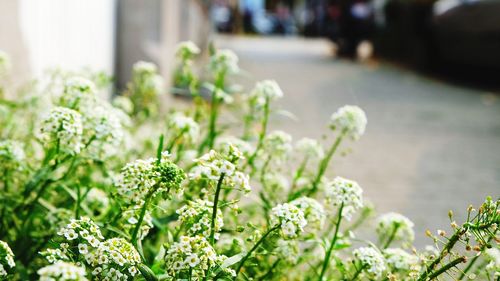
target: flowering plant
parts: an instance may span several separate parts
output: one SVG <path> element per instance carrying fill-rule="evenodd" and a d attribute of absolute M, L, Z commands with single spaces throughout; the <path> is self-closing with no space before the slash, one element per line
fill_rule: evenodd
<path fill-rule="evenodd" d="M 163 83 L 154 64 L 141 62 L 134 65 L 133 77 L 124 94 L 109 102 L 98 97 L 105 86 L 87 73 L 55 75 L 37 84 L 26 94 L 19 94 L 15 100 L 0 99 L 0 280 L 341 280 L 435 280 L 450 276 L 458 280 L 474 279 L 491 280 L 500 278 L 500 258 L 498 226 L 500 219 L 499 201 L 488 197 L 479 208 L 468 207 L 466 220 L 459 224 L 450 211 L 450 234 L 440 229 L 437 235 L 427 231 L 434 245 L 418 251 L 414 246 L 414 224 L 405 216 L 395 213 L 385 214 L 374 220 L 377 239 L 373 242 L 356 235 L 358 228 L 369 227 L 373 212 L 363 197 L 363 190 L 357 182 L 339 176 L 331 178 L 330 165 L 340 146 L 363 137 L 368 120 L 363 110 L 356 106 L 345 106 L 333 113 L 329 126 L 334 137 L 328 146 L 317 140 L 306 138 L 293 142 L 292 136 L 282 131 L 269 132 L 268 123 L 275 110 L 275 101 L 284 96 L 276 81 L 266 80 L 258 83 L 248 94 L 230 83 L 240 70 L 237 57 L 232 51 L 211 49 L 209 65 L 201 71 L 194 63 L 201 50 L 191 42 L 179 44 L 177 69 L 174 73 L 174 86 L 189 92 L 192 104 L 165 110 L 162 104 Z M 10 61 L 5 53 L 0 52 L 0 76 L 8 72 Z"/>

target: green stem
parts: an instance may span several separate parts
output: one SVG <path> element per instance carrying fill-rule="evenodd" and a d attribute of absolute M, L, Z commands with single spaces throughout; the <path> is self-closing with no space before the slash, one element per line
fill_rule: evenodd
<path fill-rule="evenodd" d="M 457 229 L 455 233 L 451 236 L 447 243 L 444 247 L 440 253 L 440 254 L 431 264 L 427 266 L 424 272 L 419 276 L 418 281 L 421 281 L 428 280 L 428 276 L 449 252 L 459 240 L 459 239 L 464 232 L 465 234 L 465 229 Z"/>
<path fill-rule="evenodd" d="M 391 234 L 386 242 L 383 246 L 383 249 L 387 249 L 390 245 L 394 239 L 396 235 L 397 231 L 399 227 L 399 224 L 396 224 L 394 227 L 394 228 Z"/>
<path fill-rule="evenodd" d="M 318 188 L 318 186 L 325 172 L 332 157 L 338 148 L 347 130 L 343 130 L 332 145 L 326 155 L 322 160 L 319 167 L 318 172 L 313 182 L 312 183 L 312 188 L 306 193 L 310 196 L 317 192 Z"/>
<path fill-rule="evenodd" d="M 265 102 L 264 109 L 264 118 L 263 118 L 261 131 L 259 135 L 258 142 L 256 148 L 254 152 L 249 158 L 247 164 L 251 166 L 253 172 L 253 164 L 257 155 L 261 148 L 262 148 L 264 139 L 266 135 L 270 112 L 270 101 L 267 97 Z"/>
<path fill-rule="evenodd" d="M 342 212 L 344 207 L 344 203 L 342 203 L 340 207 L 338 212 L 338 216 L 336 224 L 335 232 L 330 244 L 329 248 L 326 253 L 325 259 L 324 259 L 322 268 L 318 281 L 322 281 L 323 277 L 326 272 L 328 265 L 330 261 L 331 254 L 335 245 L 337 240 L 340 227 L 340 225 L 342 218 Z"/>
<path fill-rule="evenodd" d="M 442 267 L 440 269 L 429 275 L 427 280 L 433 280 L 440 275 L 446 272 L 457 265 L 466 261 L 466 258 L 463 256 L 455 259 L 449 263 Z"/>
<path fill-rule="evenodd" d="M 361 266 L 360 267 L 356 269 L 356 271 L 351 280 L 352 281 L 358 280 L 357 279 L 363 270 L 366 266 L 363 265 Z"/>
<path fill-rule="evenodd" d="M 152 197 L 153 193 L 151 190 L 147 195 L 143 204 L 138 221 L 133 231 L 131 239 L 131 243 L 136 247 L 137 247 L 137 239 L 139 231 L 145 216 L 147 208 Z M 155 188 L 151 189 L 154 190 Z"/>
<path fill-rule="evenodd" d="M 78 219 L 79 217 L 80 208 L 81 200 L 81 189 L 79 184 L 77 184 L 77 201 L 75 213 L 75 219 Z"/>
<path fill-rule="evenodd" d="M 237 277 L 243 266 L 245 262 L 258 247 L 271 233 L 279 228 L 279 225 L 270 228 L 257 242 L 251 249 L 243 258 L 239 264 L 238 268 L 237 268 L 236 272 L 235 281 Z"/>
<path fill-rule="evenodd" d="M 216 123 L 218 115 L 218 105 L 219 100 L 217 96 L 217 93 L 218 89 L 223 90 L 224 86 L 224 74 L 220 74 L 216 81 L 214 90 L 212 94 L 211 105 L 210 117 L 209 122 L 208 143 L 207 142 L 209 149 L 213 149 L 215 139 L 217 134 L 216 129 Z"/>
<path fill-rule="evenodd" d="M 210 239 L 209 240 L 211 245 L 215 245 L 215 225 L 217 212 L 217 208 L 219 199 L 220 192 L 225 175 L 225 173 L 221 173 L 221 174 L 218 181 L 214 197 L 214 201 L 213 205 L 211 223 L 210 235 Z"/>

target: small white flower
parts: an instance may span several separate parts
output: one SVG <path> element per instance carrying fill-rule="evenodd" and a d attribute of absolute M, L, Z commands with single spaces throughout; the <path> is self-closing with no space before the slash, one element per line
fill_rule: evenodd
<path fill-rule="evenodd" d="M 279 99 L 283 97 L 283 93 L 277 82 L 273 80 L 265 80 L 257 83 L 254 88 L 250 94 L 250 100 L 257 106 L 262 107 L 267 101 L 271 101 Z"/>
<path fill-rule="evenodd" d="M 79 253 L 84 255 L 88 253 L 88 248 L 87 244 L 80 244 L 78 245 Z"/>
<path fill-rule="evenodd" d="M 87 281 L 85 269 L 72 263 L 65 262 L 59 261 L 54 264 L 46 266 L 38 270 L 37 272 L 40 277 L 39 281 Z"/>
<path fill-rule="evenodd" d="M 376 277 L 376 278 L 380 278 L 386 269 L 384 258 L 381 253 L 377 250 L 371 247 L 361 247 L 353 251 L 353 254 L 357 260 L 359 260 L 367 273 Z"/>
<path fill-rule="evenodd" d="M 285 239 L 294 238 L 300 235 L 304 230 L 303 228 L 307 225 L 307 221 L 304 217 L 304 213 L 300 209 L 293 205 L 288 203 L 278 205 L 271 210 L 271 224 L 280 226 L 281 232 Z"/>
<path fill-rule="evenodd" d="M 305 197 L 301 197 L 289 203 L 299 208 L 304 214 L 305 218 L 307 221 L 309 226 L 311 226 L 318 230 L 319 230 L 323 227 L 326 217 L 326 213 L 322 205 L 316 200 L 311 198 Z"/>
<path fill-rule="evenodd" d="M 331 125 L 333 129 L 338 129 L 345 132 L 346 134 L 354 139 L 357 139 L 364 134 L 367 122 L 367 119 L 364 111 L 360 108 L 356 106 L 347 105 L 340 108 L 331 116 Z"/>
<path fill-rule="evenodd" d="M 295 146 L 297 150 L 305 155 L 306 157 L 314 159 L 320 159 L 324 157 L 324 151 L 320 143 L 316 140 L 308 138 L 303 138 L 298 141 L 297 142 Z"/>
<path fill-rule="evenodd" d="M 357 210 L 363 207 L 362 190 L 360 186 L 356 182 L 339 177 L 337 177 L 325 187 L 325 194 L 327 203 L 331 203 L 335 206 L 343 205 L 342 216 L 349 220 L 351 219 L 353 213 Z"/>
<path fill-rule="evenodd" d="M 189 264 L 190 267 L 195 267 L 199 264 L 200 260 L 196 254 L 192 254 L 188 256 L 185 261 L 186 264 Z"/>
<path fill-rule="evenodd" d="M 2 279 L 2 276 L 7 276 L 8 273 L 4 266 L 8 266 L 10 268 L 14 268 L 15 266 L 14 255 L 12 251 L 6 242 L 0 240 L 0 279 Z"/>
<path fill-rule="evenodd" d="M 220 49 L 215 52 L 212 56 L 210 62 L 210 67 L 214 72 L 216 76 L 227 73 L 236 73 L 239 71 L 238 62 L 238 57 L 233 51 L 225 49 Z"/>
<path fill-rule="evenodd" d="M 395 270 L 399 270 L 408 271 L 414 269 L 417 264 L 419 260 L 417 256 L 410 254 L 403 250 L 398 248 L 388 248 L 383 251 L 388 266 Z"/>
<path fill-rule="evenodd" d="M 24 165 L 25 155 L 22 144 L 20 142 L 12 140 L 2 140 L 0 143 L 0 168 L 3 168 L 5 170 L 17 170 Z"/>
<path fill-rule="evenodd" d="M 199 136 L 200 129 L 199 124 L 192 119 L 193 118 L 188 117 L 181 113 L 177 113 L 172 115 L 169 121 L 169 133 L 172 138 L 178 138 L 182 136 L 187 142 L 192 142 L 197 140 Z"/>
<path fill-rule="evenodd" d="M 413 226 L 414 226 L 413 222 L 406 217 L 400 214 L 396 213 L 388 213 L 379 217 L 377 221 L 377 226 L 376 231 L 379 236 L 380 241 L 386 241 L 389 237 L 393 237 L 393 239 L 400 240 L 406 243 L 410 243 L 413 242 L 415 234 L 414 233 Z"/>
<path fill-rule="evenodd" d="M 196 44 L 191 41 L 183 41 L 185 42 L 181 42 L 177 45 L 176 52 L 176 56 L 182 60 L 186 61 L 192 59 L 192 57 L 200 53 L 200 50 Z"/>
<path fill-rule="evenodd" d="M 41 138 L 45 143 L 71 154 L 75 154 L 79 153 L 83 145 L 82 142 L 82 131 L 83 133 L 82 119 L 81 115 L 77 112 L 71 109 L 60 107 L 55 107 L 50 112 L 48 116 L 42 121 L 41 130 Z"/>

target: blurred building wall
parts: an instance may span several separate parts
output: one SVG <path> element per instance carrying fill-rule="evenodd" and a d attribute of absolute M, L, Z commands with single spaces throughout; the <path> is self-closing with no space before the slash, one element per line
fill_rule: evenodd
<path fill-rule="evenodd" d="M 8 78 L 8 82 L 12 82 L 16 86 L 21 83 L 25 82 L 31 78 L 30 62 L 30 58 L 24 38 L 21 33 L 21 30 L 19 18 L 19 2 L 14 0 L 0 0 L 0 50 L 4 51 L 10 55 L 12 62 L 11 74 Z"/>
<path fill-rule="evenodd" d="M 199 0 L 150 0 L 146 1 L 128 0 L 120 0 L 117 7 L 117 34 L 115 71 L 118 89 L 123 89 L 130 78 L 133 65 L 136 61 L 143 60 L 153 62 L 159 66 L 161 74 L 168 80 L 171 76 L 171 70 L 173 66 L 175 47 L 180 41 L 191 40 L 201 46 L 207 45 L 207 41 L 212 27 L 208 21 L 208 9 Z"/>
<path fill-rule="evenodd" d="M 175 47 L 180 40 L 192 40 L 201 46 L 206 46 L 211 29 L 208 19 L 207 1 L 197 0 L 146 0 L 142 1 L 132 0 L 0 0 L 0 48 L 11 55 L 14 67 L 12 75 L 14 82 L 21 83 L 40 75 L 49 68 L 58 67 L 67 70 L 80 70 L 85 67 L 98 71 L 104 71 L 115 76 L 118 89 L 123 89 L 130 77 L 132 65 L 139 60 L 151 61 L 159 65 L 161 72 L 168 82 L 170 77 Z"/>
<path fill-rule="evenodd" d="M 47 69 L 57 66 L 69 70 L 78 70 L 85 66 L 95 70 L 102 70 L 112 74 L 113 68 L 114 50 L 115 8 L 115 0 L 20 0 L 19 5 L 19 13 L 22 33 L 26 42 L 33 74 L 37 76 Z"/>

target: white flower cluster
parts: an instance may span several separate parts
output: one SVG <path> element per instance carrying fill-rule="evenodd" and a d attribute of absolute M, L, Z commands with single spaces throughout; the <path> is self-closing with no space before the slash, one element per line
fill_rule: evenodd
<path fill-rule="evenodd" d="M 391 212 L 380 216 L 377 220 L 377 226 L 376 231 L 379 236 L 380 242 L 393 236 L 393 239 L 400 240 L 404 242 L 409 243 L 413 242 L 415 236 L 413 228 L 414 225 L 412 221 L 406 217 L 400 214 Z"/>
<path fill-rule="evenodd" d="M 128 117 L 124 112 L 117 108 L 112 107 L 108 102 L 97 98 L 96 93 L 96 88 L 93 82 L 87 79 L 80 77 L 71 77 L 65 83 L 61 96 L 57 98 L 56 105 L 74 110 L 81 114 L 82 132 L 82 143 L 89 147 L 87 149 L 91 156 L 100 159 L 109 157 L 117 152 L 124 139 L 124 125 L 128 123 Z"/>
<path fill-rule="evenodd" d="M 169 133 L 172 138 L 182 138 L 188 142 L 193 142 L 197 140 L 199 136 L 200 131 L 199 124 L 191 118 L 186 116 L 181 113 L 177 113 L 172 115 L 169 121 Z"/>
<path fill-rule="evenodd" d="M 64 89 L 62 95 L 58 98 L 57 105 L 68 108 L 73 109 L 77 111 L 86 111 L 95 106 L 97 102 L 96 93 L 96 88 L 93 82 L 89 80 L 82 77 L 71 77 L 66 81 L 64 85 Z"/>
<path fill-rule="evenodd" d="M 211 268 L 215 266 L 220 260 L 220 258 L 212 247 L 204 237 L 200 236 L 188 237 L 190 236 L 181 236 L 180 241 L 173 244 L 171 246 L 167 251 L 166 257 L 165 257 L 167 273 L 175 280 L 186 278 L 191 274 L 196 280 L 200 280 L 205 275 L 205 271 L 210 267 Z"/>
<path fill-rule="evenodd" d="M 199 199 L 194 201 L 190 201 L 185 205 L 175 212 L 179 215 L 179 219 L 187 228 L 187 233 L 193 236 L 198 235 L 202 235 L 206 237 L 210 236 L 213 202 Z M 221 210 L 217 209 L 215 224 L 214 231 L 215 229 L 215 239 L 219 239 L 220 233 L 219 233 L 224 225 L 223 220 L 223 216 Z"/>
<path fill-rule="evenodd" d="M 487 269 L 495 273 L 495 277 L 500 277 L 500 250 L 497 248 L 490 248 L 485 251 L 485 253 L 486 257 L 489 262 L 485 269 Z"/>
<path fill-rule="evenodd" d="M 51 265 L 46 266 L 42 268 L 37 271 L 40 277 L 39 281 L 87 281 L 85 269 L 72 263 L 59 261 Z"/>
<path fill-rule="evenodd" d="M 367 123 L 367 119 L 364 111 L 360 108 L 356 106 L 347 105 L 338 109 L 331 117 L 331 126 L 334 130 L 338 129 L 341 131 L 345 131 L 346 134 L 354 139 L 357 139 L 364 134 Z"/>
<path fill-rule="evenodd" d="M 217 138 L 215 147 L 217 151 L 224 155 L 230 155 L 235 153 L 235 151 L 240 151 L 243 156 L 247 156 L 251 154 L 253 150 L 253 148 L 251 144 L 239 138 L 232 136 L 223 136 L 225 137 L 221 137 Z"/>
<path fill-rule="evenodd" d="M 227 73 L 236 73 L 239 71 L 238 62 L 238 57 L 233 51 L 225 49 L 220 49 L 215 52 L 211 57 L 210 62 L 210 69 L 214 72 L 216 76 L 223 75 Z"/>
<path fill-rule="evenodd" d="M 82 118 L 80 113 L 71 109 L 62 107 L 54 107 L 46 118 L 42 121 L 41 134 L 41 138 L 45 143 L 59 148 L 60 151 L 64 151 L 71 154 L 78 154 L 83 146 L 82 141 L 82 131 L 83 133 Z"/>
<path fill-rule="evenodd" d="M 189 174 L 189 179 L 194 180 L 207 179 L 216 183 L 220 178 L 223 173 L 224 175 L 223 184 L 232 188 L 243 191 L 247 193 L 251 191 L 251 187 L 249 183 L 249 177 L 248 175 L 236 170 L 236 165 L 231 162 L 235 162 L 243 157 L 243 155 L 235 146 L 231 146 L 227 155 L 222 155 L 213 150 L 212 150 L 194 161 L 198 164 L 193 168 Z M 230 157 L 232 161 L 226 160 Z"/>
<path fill-rule="evenodd" d="M 142 202 L 148 193 L 156 183 L 153 177 L 151 176 L 155 160 L 153 157 L 145 160 L 139 159 L 129 163 L 124 166 L 115 182 L 118 194 L 121 195 L 124 200 L 130 203 L 138 204 Z"/>
<path fill-rule="evenodd" d="M 99 228 L 92 220 L 87 217 L 83 217 L 80 219 L 71 219 L 69 224 L 59 230 L 57 233 L 59 236 L 63 236 L 66 240 L 71 241 L 76 241 L 80 244 L 78 246 L 81 254 L 86 254 L 88 251 L 88 245 L 95 248 L 99 246 L 100 243 L 104 238 Z"/>
<path fill-rule="evenodd" d="M 296 142 L 295 147 L 297 151 L 305 155 L 305 157 L 313 159 L 320 159 L 324 157 L 324 152 L 323 148 L 319 142 L 317 140 L 309 138 L 303 138 Z"/>
<path fill-rule="evenodd" d="M 273 80 L 265 80 L 257 83 L 256 85 L 250 94 L 250 99 L 254 105 L 261 107 L 265 105 L 265 103 L 279 99 L 283 97 L 283 93 L 277 82 Z"/>
<path fill-rule="evenodd" d="M 9 72 L 11 68 L 11 64 L 9 55 L 3 51 L 1 49 L 0 52 L 0 77 L 4 75 Z"/>
<path fill-rule="evenodd" d="M 84 142 L 90 144 L 88 148 L 89 154 L 97 158 L 106 158 L 116 154 L 119 150 L 125 136 L 125 132 L 123 126 L 124 121 L 121 117 L 122 112 L 106 103 L 99 105 L 97 105 L 92 109 L 82 113 L 83 121 Z"/>
<path fill-rule="evenodd" d="M 162 94 L 164 91 L 164 82 L 162 77 L 158 73 L 158 69 L 156 65 L 152 63 L 143 61 L 137 61 L 133 66 L 133 81 L 135 85 L 135 91 L 134 95 L 139 95 L 135 97 L 137 101 L 141 100 L 147 102 L 153 97 Z"/>
<path fill-rule="evenodd" d="M 191 59 L 196 55 L 200 53 L 200 49 L 199 48 L 196 44 L 191 41 L 183 41 L 185 42 L 181 42 L 177 45 L 176 52 L 176 56 L 183 61 L 187 61 Z"/>
<path fill-rule="evenodd" d="M 419 261 L 418 257 L 403 250 L 399 248 L 388 248 L 383 251 L 386 261 L 387 265 L 394 271 L 402 271 L 406 272 L 411 271 L 418 271 L 419 267 L 418 263 Z"/>
<path fill-rule="evenodd" d="M 111 238 L 100 244 L 94 255 L 90 256 L 88 260 L 89 264 L 93 267 L 92 275 L 98 280 L 108 281 L 115 280 L 124 280 L 122 281 L 130 280 L 139 273 L 138 266 L 141 262 L 140 256 L 136 249 L 128 242 L 122 238 Z"/>
<path fill-rule="evenodd" d="M 155 75 L 158 71 L 158 69 L 156 65 L 150 62 L 142 61 L 137 61 L 133 66 L 133 72 L 138 75 Z"/>
<path fill-rule="evenodd" d="M 134 109 L 134 105 L 130 98 L 126 96 L 120 95 L 121 96 L 116 96 L 112 101 L 112 105 L 117 108 L 123 111 L 124 113 L 129 114 L 133 113 Z"/>
<path fill-rule="evenodd" d="M 182 170 L 170 161 L 168 152 L 163 152 L 159 164 L 156 158 L 151 158 L 144 160 L 139 159 L 125 165 L 118 176 L 115 180 L 115 184 L 117 191 L 127 203 L 134 204 L 141 204 L 151 191 L 153 197 L 159 194 L 170 190 L 178 193 L 182 192 L 182 182 L 185 176 Z"/>
<path fill-rule="evenodd" d="M 373 276 L 377 278 L 380 278 L 385 270 L 386 270 L 386 266 L 384 258 L 381 253 L 377 250 L 371 247 L 361 247 L 354 250 L 353 254 L 356 259 L 359 260 L 364 271 Z"/>
<path fill-rule="evenodd" d="M 289 202 L 293 205 L 299 208 L 304 214 L 304 216 L 308 224 L 308 226 L 314 228 L 318 230 L 322 228 L 324 224 L 326 217 L 326 213 L 324 209 L 323 205 L 316 200 L 308 197 L 302 197 Z"/>
<path fill-rule="evenodd" d="M 354 181 L 349 180 L 341 177 L 336 177 L 332 182 L 328 183 L 325 189 L 325 194 L 327 203 L 331 203 L 335 206 L 339 206 L 343 204 L 343 208 L 342 215 L 345 219 L 350 220 L 354 212 L 359 209 L 363 207 L 362 190 L 360 186 Z"/>
<path fill-rule="evenodd" d="M 21 143 L 17 141 L 11 140 L 2 140 L 0 143 L 0 168 L 4 170 L 17 170 L 22 166 L 25 159 L 25 154 Z"/>
<path fill-rule="evenodd" d="M 297 241 L 295 240 L 286 240 L 280 239 L 277 241 L 277 245 L 275 251 L 275 252 L 279 258 L 291 264 L 293 264 L 297 263 L 299 256 L 299 246 Z"/>
<path fill-rule="evenodd" d="M 293 205 L 288 203 L 278 205 L 271 210 L 271 224 L 275 226 L 279 226 L 281 231 L 282 237 L 286 239 L 295 238 L 301 234 L 304 230 L 304 228 L 308 223 L 304 216 L 304 213 L 297 207 Z"/>
<path fill-rule="evenodd" d="M 14 255 L 8 244 L 5 242 L 0 240 L 0 280 L 3 277 L 7 276 L 8 272 L 7 272 L 6 268 L 10 268 L 10 269 L 15 267 Z"/>
<path fill-rule="evenodd" d="M 263 144 L 263 148 L 267 155 L 271 155 L 280 159 L 285 158 L 292 149 L 292 137 L 288 134 L 282 131 L 274 131 L 265 136 Z"/>

